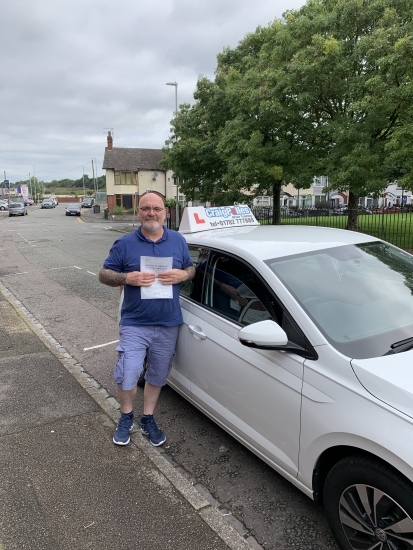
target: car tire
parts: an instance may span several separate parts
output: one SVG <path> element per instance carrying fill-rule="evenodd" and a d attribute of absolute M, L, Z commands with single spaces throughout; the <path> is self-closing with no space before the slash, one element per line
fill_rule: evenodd
<path fill-rule="evenodd" d="M 70 216 L 69 215 L 66 211 L 66 216 Z"/>
<path fill-rule="evenodd" d="M 341 460 L 331 469 L 326 478 L 323 497 L 325 512 L 331 529 L 339 545 L 342 550 L 358 550 L 364 548 L 385 548 L 404 549 L 410 547 L 413 536 L 413 484 L 390 467 L 371 458 L 354 456 Z M 409 541 L 405 546 L 404 540 Z"/>

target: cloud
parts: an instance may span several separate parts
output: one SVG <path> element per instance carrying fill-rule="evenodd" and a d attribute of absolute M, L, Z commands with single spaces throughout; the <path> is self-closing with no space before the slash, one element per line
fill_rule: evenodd
<path fill-rule="evenodd" d="M 79 178 L 83 169 L 72 170 L 96 157 L 100 175 L 108 128 L 114 128 L 114 146 L 161 148 L 167 138 L 175 105 L 174 89 L 164 85 L 170 81 L 178 81 L 178 103 L 190 102 L 200 74 L 213 78 L 217 55 L 227 46 L 233 47 L 258 26 L 265 26 L 288 9 L 295 9 L 304 4 L 304 0 L 255 0 L 120 0 L 116 2 L 105 0 L 16 0 L 10 2 L 2 1 L 2 32 L 0 36 L 0 99 L 1 111 L 0 142 L 3 164 L 0 168 L 11 181 L 26 179 L 35 164 L 37 177 L 46 181 L 68 177 Z"/>

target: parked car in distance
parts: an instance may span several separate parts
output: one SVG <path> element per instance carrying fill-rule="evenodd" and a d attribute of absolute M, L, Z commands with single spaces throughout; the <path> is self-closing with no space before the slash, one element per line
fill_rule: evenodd
<path fill-rule="evenodd" d="M 51 198 L 53 201 L 56 207 L 58 204 L 58 199 L 55 197 L 51 197 Z"/>
<path fill-rule="evenodd" d="M 23 202 L 13 202 L 9 204 L 9 217 L 18 216 L 23 216 L 28 214 L 27 209 L 27 208 Z"/>
<path fill-rule="evenodd" d="M 81 204 L 81 207 L 88 208 L 92 208 L 95 202 L 95 199 L 92 197 L 87 197 L 85 198 L 84 198 Z"/>
<path fill-rule="evenodd" d="M 342 205 L 338 207 L 333 211 L 334 216 L 335 215 L 348 215 L 348 205 Z M 358 205 L 357 209 L 358 213 L 358 215 L 368 215 L 373 214 L 373 211 L 361 205 Z"/>
<path fill-rule="evenodd" d="M 80 216 L 81 214 L 81 205 L 78 203 L 67 204 L 65 211 L 66 216 L 77 215 L 75 216 Z"/>
<path fill-rule="evenodd" d="M 43 199 L 42 203 L 41 204 L 41 208 L 43 209 L 54 208 L 55 206 L 53 199 Z"/>
<path fill-rule="evenodd" d="M 30 206 L 34 204 L 34 200 L 30 198 L 28 198 L 24 200 L 24 204 L 27 206 Z"/>
<path fill-rule="evenodd" d="M 0 210 L 5 211 L 3 210 L 8 210 L 8 200 L 0 200 Z"/>
<path fill-rule="evenodd" d="M 273 208 L 269 206 L 257 206 L 252 208 L 253 213 L 256 219 L 259 220 L 269 220 L 272 218 L 273 214 Z"/>

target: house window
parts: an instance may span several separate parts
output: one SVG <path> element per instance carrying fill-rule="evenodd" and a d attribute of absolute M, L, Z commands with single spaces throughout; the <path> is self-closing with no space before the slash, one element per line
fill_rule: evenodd
<path fill-rule="evenodd" d="M 129 172 L 123 172 L 115 171 L 114 175 L 115 179 L 115 185 L 130 185 L 131 183 L 131 173 Z"/>
<path fill-rule="evenodd" d="M 270 206 L 271 204 L 271 197 L 269 196 L 263 195 L 265 196 L 260 196 L 256 197 L 256 206 Z"/>
<path fill-rule="evenodd" d="M 121 181 L 122 185 L 130 185 L 131 183 L 131 173 L 129 172 L 121 172 Z"/>
<path fill-rule="evenodd" d="M 313 181 L 313 186 L 316 187 L 326 187 L 328 184 L 328 177 L 326 176 L 314 176 Z"/>

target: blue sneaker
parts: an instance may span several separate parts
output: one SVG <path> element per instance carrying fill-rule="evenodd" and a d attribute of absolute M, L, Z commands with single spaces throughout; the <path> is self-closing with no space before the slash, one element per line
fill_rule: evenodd
<path fill-rule="evenodd" d="M 141 431 L 144 435 L 149 437 L 150 443 L 154 446 L 160 446 L 166 441 L 166 437 L 164 433 L 158 427 L 152 415 L 148 415 L 146 416 L 142 416 L 140 424 L 141 424 Z"/>
<path fill-rule="evenodd" d="M 122 413 L 118 422 L 118 424 L 113 436 L 113 442 L 117 445 L 125 445 L 129 444 L 130 440 L 130 432 L 134 426 L 134 421 L 133 414 L 131 415 Z"/>

